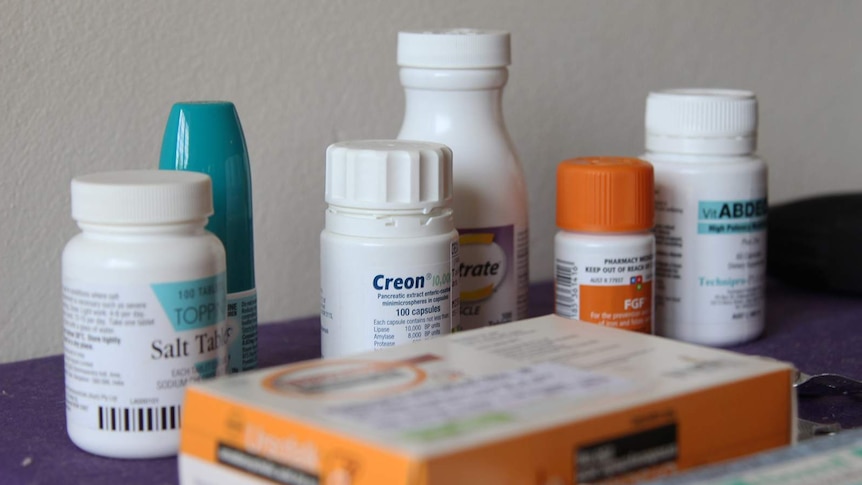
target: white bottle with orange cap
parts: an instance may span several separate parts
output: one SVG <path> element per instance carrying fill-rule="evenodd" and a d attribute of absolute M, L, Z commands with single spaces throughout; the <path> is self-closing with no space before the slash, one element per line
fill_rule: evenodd
<path fill-rule="evenodd" d="M 653 167 L 648 163 L 635 158 L 591 157 L 567 160 L 560 163 L 557 172 L 557 225 L 560 229 L 555 238 L 555 311 L 558 315 L 597 324 L 652 334 L 655 238 L 651 232 L 654 222 Z"/>

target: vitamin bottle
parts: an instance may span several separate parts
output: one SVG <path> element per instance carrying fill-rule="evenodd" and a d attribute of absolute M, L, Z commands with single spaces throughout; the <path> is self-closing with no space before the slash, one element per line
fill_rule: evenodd
<path fill-rule="evenodd" d="M 602 325 L 652 334 L 655 239 L 651 231 L 654 223 L 653 200 L 653 168 L 649 163 L 635 158 L 591 157 L 567 160 L 560 163 L 557 172 L 557 225 L 560 230 L 555 237 L 555 312 L 561 316 Z"/>
<path fill-rule="evenodd" d="M 82 231 L 68 242 L 62 255 L 62 272 L 67 431 L 74 444 L 93 454 L 119 458 L 149 458 L 175 455 L 178 447 L 185 384 L 226 373 L 227 340 L 232 336 L 225 322 L 225 252 L 218 238 L 204 230 L 208 215 L 213 213 L 210 178 L 202 173 L 154 171 L 102 172 L 74 178 L 71 184 L 72 216 Z"/>
<path fill-rule="evenodd" d="M 398 138 L 441 142 L 452 148 L 455 186 L 454 212 L 461 245 L 461 263 L 459 268 L 461 293 L 461 329 L 471 329 L 525 318 L 527 314 L 528 268 L 528 213 L 527 194 L 522 167 L 504 123 L 501 104 L 502 92 L 507 80 L 510 61 L 510 36 L 507 32 L 462 29 L 425 32 L 400 32 L 398 38 L 398 62 L 401 82 L 405 90 L 405 115 Z"/>
<path fill-rule="evenodd" d="M 444 145 L 427 142 L 368 140 L 336 143 L 327 148 L 326 157 L 325 199 L 328 205 L 325 215 L 325 228 L 321 234 L 321 344 L 323 357 L 335 357 L 422 340 L 450 333 L 458 322 L 458 238 L 450 205 L 452 194 L 451 151 Z"/>
<path fill-rule="evenodd" d="M 755 154 L 757 127 L 757 102 L 753 93 L 747 91 L 702 89 L 679 89 L 649 93 L 646 105 L 646 153 L 643 157 L 654 165 L 656 185 L 656 302 L 657 334 L 704 345 L 729 345 L 750 340 L 758 336 L 764 328 L 767 195 L 767 166 Z"/>
<path fill-rule="evenodd" d="M 254 369 L 257 365 L 258 339 L 257 295 L 255 281 L 251 178 L 248 153 L 240 121 L 233 103 L 221 101 L 177 103 L 173 105 L 164 131 L 159 168 L 165 170 L 184 170 L 205 173 L 212 178 L 214 214 L 209 218 L 206 229 L 216 235 L 223 243 L 227 259 L 227 315 L 232 337 L 229 348 L 229 372 L 236 372 Z"/>

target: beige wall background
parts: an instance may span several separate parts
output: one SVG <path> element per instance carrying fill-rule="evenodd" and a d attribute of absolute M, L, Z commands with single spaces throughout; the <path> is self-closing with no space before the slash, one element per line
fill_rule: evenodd
<path fill-rule="evenodd" d="M 550 280 L 554 226 L 554 169 L 559 160 L 580 155 L 641 153 L 644 98 L 649 90 L 672 87 L 729 87 L 755 90 L 760 100 L 760 152 L 769 162 L 771 203 L 819 193 L 862 189 L 862 2 L 781 0 L 534 1 L 530 0 L 190 1 L 0 0 L 0 350 L 0 362 L 61 353 L 60 254 L 65 242 L 78 231 L 69 216 L 69 181 L 74 175 L 106 170 L 156 167 L 163 127 L 173 101 L 223 98 L 235 102 L 243 122 L 252 164 L 256 231 L 257 282 L 262 323 L 309 315 L 318 312 L 318 236 L 323 224 L 324 149 L 337 140 L 396 136 L 404 104 L 395 64 L 396 32 L 406 28 L 476 27 L 509 29 L 513 36 L 513 63 L 504 99 L 506 121 L 525 166 L 531 205 L 531 280 Z"/>

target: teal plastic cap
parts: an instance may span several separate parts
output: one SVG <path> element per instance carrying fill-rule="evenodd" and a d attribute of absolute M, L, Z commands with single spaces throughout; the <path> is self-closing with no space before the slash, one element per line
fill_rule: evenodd
<path fill-rule="evenodd" d="M 255 288 L 254 274 L 251 178 L 247 149 L 240 121 L 233 102 L 184 102 L 173 105 L 167 123 L 162 144 L 159 168 L 165 170 L 180 170 L 207 173 L 212 179 L 214 213 L 209 219 L 207 229 L 219 237 L 225 247 L 227 258 L 227 282 L 229 294 Z"/>

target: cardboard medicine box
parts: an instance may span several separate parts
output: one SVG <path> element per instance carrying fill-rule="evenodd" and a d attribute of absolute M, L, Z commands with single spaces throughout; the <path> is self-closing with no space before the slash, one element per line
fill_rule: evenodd
<path fill-rule="evenodd" d="M 180 482 L 189 485 L 232 483 L 335 484 L 542 484 L 593 483 L 641 480 L 793 443 L 796 409 L 792 367 L 788 364 L 570 320 L 551 315 L 339 359 L 314 360 L 226 377 L 191 386 L 187 392 L 182 424 L 179 462 Z"/>

